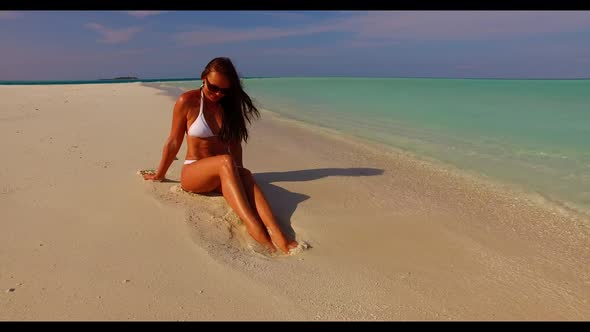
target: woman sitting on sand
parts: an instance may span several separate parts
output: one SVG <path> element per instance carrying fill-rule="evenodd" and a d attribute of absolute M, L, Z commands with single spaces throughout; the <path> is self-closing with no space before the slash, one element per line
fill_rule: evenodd
<path fill-rule="evenodd" d="M 208 63 L 201 75 L 203 83 L 201 88 L 183 93 L 178 99 L 174 107 L 171 132 L 163 148 L 162 158 L 158 169 L 155 174 L 144 174 L 144 179 L 160 181 L 164 179 L 167 171 L 179 150 L 185 134 L 187 138 L 187 153 L 181 173 L 181 187 L 186 191 L 197 193 L 216 192 L 221 193 L 246 226 L 248 233 L 258 242 L 273 252 L 278 248 L 287 253 L 298 245 L 297 241 L 287 239 L 276 222 L 269 205 L 260 188 L 256 183 L 250 171 L 243 167 L 241 141 L 247 142 L 248 132 L 246 121 L 250 124 L 254 117 L 258 118 L 260 113 L 242 87 L 240 79 L 232 62 L 227 58 L 216 58 Z"/>

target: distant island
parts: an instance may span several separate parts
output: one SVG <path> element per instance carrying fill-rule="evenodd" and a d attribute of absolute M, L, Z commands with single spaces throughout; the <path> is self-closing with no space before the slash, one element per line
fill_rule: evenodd
<path fill-rule="evenodd" d="M 130 76 L 121 76 L 123 77 L 118 77 L 106 79 L 99 79 L 102 80 L 136 80 L 140 79 L 138 77 Z"/>

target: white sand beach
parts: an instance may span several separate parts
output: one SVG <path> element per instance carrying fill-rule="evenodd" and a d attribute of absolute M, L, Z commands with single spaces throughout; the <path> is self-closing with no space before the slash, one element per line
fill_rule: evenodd
<path fill-rule="evenodd" d="M 590 219 L 531 195 L 527 195 L 376 145 L 348 139 L 265 112 L 251 128 L 250 141 L 244 147 L 244 165 L 253 172 L 285 230 L 311 247 L 288 256 L 267 257 L 253 250 L 249 236 L 221 196 L 191 195 L 177 190 L 185 149 L 181 149 L 164 182 L 145 182 L 136 171 L 157 167 L 163 143 L 169 132 L 174 98 L 155 88 L 135 83 L 111 84 L 0 86 L 0 228 L 0 320 L 439 320 L 588 320 L 590 316 Z"/>

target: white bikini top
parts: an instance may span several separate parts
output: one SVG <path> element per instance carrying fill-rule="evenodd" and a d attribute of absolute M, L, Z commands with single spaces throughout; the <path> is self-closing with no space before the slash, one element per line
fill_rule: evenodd
<path fill-rule="evenodd" d="M 212 131 L 208 125 L 203 112 L 204 108 L 204 99 L 203 90 L 201 86 L 201 90 L 200 109 L 199 114 L 196 120 L 192 123 L 187 132 L 189 136 L 203 138 L 216 136 L 218 135 L 214 135 Z"/>

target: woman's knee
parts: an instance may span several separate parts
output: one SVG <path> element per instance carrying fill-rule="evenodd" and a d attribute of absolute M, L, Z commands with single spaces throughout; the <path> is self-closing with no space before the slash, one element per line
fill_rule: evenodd
<path fill-rule="evenodd" d="M 219 155 L 218 158 L 220 159 L 222 167 L 233 167 L 234 165 L 232 156 L 228 154 L 222 154 L 224 155 Z"/>
<path fill-rule="evenodd" d="M 235 173 L 236 172 L 234 164 L 231 155 L 225 154 L 224 155 L 220 155 L 217 157 L 220 162 L 220 167 L 219 171 L 224 173 L 226 172 Z"/>

